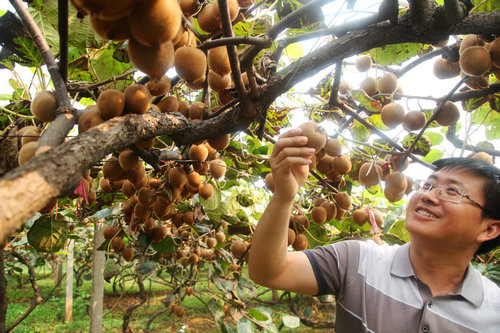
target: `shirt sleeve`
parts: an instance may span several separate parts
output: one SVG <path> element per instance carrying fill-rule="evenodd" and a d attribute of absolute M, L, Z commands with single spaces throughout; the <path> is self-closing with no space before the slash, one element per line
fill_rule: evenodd
<path fill-rule="evenodd" d="M 359 261 L 360 245 L 360 241 L 349 240 L 351 241 L 344 241 L 324 246 L 317 247 L 311 250 L 304 251 L 310 262 L 314 272 L 319 287 L 318 295 L 331 294 L 338 296 L 343 291 L 349 270 L 349 268 L 357 267 Z"/>

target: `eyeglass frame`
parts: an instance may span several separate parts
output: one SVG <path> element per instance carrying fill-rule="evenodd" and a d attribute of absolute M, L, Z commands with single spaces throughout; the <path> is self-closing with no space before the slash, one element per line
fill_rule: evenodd
<path fill-rule="evenodd" d="M 456 189 L 461 191 L 461 195 L 458 201 L 451 201 L 451 200 L 439 197 L 441 199 L 445 201 L 456 203 L 460 203 L 462 201 L 463 197 L 465 197 L 482 210 L 484 211 L 485 210 L 484 206 L 483 206 L 473 199 L 467 194 L 466 194 L 464 189 L 458 186 L 454 185 L 438 185 L 430 183 L 428 180 L 415 180 L 413 186 L 414 190 L 418 192 L 423 194 L 428 193 L 434 189 L 439 189 L 445 187 L 453 187 Z M 422 184 L 427 182 L 430 186 L 428 190 L 423 191 L 422 188 L 421 184 Z M 440 189 L 436 194 L 440 195 L 441 191 Z M 457 191 L 457 193 L 460 193 L 460 192 Z"/>

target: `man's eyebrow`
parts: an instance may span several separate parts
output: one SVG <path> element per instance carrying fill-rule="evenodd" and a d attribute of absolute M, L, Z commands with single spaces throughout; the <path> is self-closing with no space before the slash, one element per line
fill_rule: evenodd
<path fill-rule="evenodd" d="M 449 179 L 448 182 L 449 183 L 463 187 L 465 185 L 462 182 L 454 179 Z M 439 180 L 439 176 L 435 174 L 431 174 L 430 176 L 429 174 L 428 180 L 435 180 L 435 181 Z"/>

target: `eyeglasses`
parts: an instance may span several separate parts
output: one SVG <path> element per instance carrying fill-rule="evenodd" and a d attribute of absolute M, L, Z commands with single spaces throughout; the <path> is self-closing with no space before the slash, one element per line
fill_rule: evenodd
<path fill-rule="evenodd" d="M 457 203 L 461 202 L 464 197 L 466 198 L 481 209 L 484 210 L 484 207 L 465 193 L 464 189 L 458 186 L 454 185 L 439 185 L 433 184 L 428 181 L 424 180 L 416 180 L 413 185 L 414 190 L 423 193 L 427 193 L 436 188 L 436 195 L 439 199 L 450 202 Z"/>

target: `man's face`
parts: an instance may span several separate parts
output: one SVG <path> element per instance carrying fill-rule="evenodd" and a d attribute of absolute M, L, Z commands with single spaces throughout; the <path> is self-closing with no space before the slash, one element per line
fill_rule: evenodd
<path fill-rule="evenodd" d="M 460 202 L 456 203 L 443 200 L 437 195 L 437 190 L 433 189 L 426 193 L 415 192 L 409 202 L 406 218 L 406 226 L 412 238 L 427 241 L 437 241 L 441 244 L 448 247 L 461 248 L 465 246 L 472 246 L 476 245 L 476 239 L 483 229 L 481 227 L 484 222 L 481 209 L 464 196 Z M 485 202 L 483 191 L 485 180 L 465 169 L 442 169 L 429 177 L 428 181 L 434 185 L 451 185 L 462 188 L 466 194 L 481 205 Z"/>

